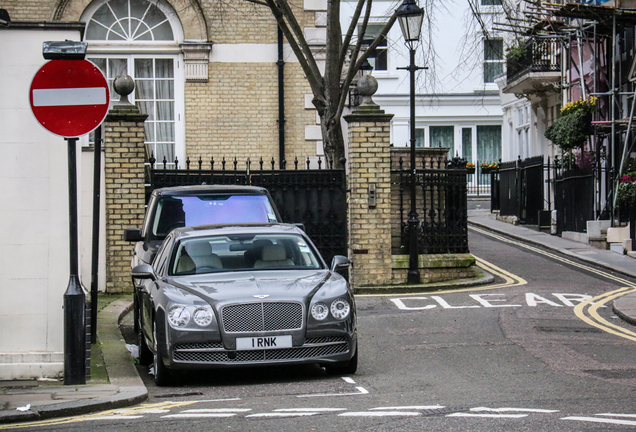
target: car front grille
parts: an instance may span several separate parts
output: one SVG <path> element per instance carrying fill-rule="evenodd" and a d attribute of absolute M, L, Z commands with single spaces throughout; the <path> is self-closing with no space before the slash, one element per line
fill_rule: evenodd
<path fill-rule="evenodd" d="M 229 333 L 289 330 L 301 329 L 303 324 L 303 305 L 299 303 L 285 302 L 265 302 L 261 303 L 252 303 L 223 306 L 221 313 L 224 330 Z"/>
<path fill-rule="evenodd" d="M 347 353 L 349 348 L 345 337 L 332 337 L 328 338 L 315 338 L 307 339 L 305 345 L 301 347 L 269 350 L 229 351 L 221 349 L 204 350 L 200 347 L 207 344 L 177 344 L 174 351 L 173 358 L 175 362 L 194 363 L 224 363 L 228 364 L 237 363 L 267 362 L 281 360 L 316 359 L 331 355 Z M 313 342 L 321 345 L 311 346 Z M 323 340 L 332 339 L 328 342 Z M 231 354 L 235 358 L 230 358 Z"/>

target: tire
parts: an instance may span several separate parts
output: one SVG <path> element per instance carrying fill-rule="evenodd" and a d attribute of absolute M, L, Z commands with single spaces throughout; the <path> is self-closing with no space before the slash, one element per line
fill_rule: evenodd
<path fill-rule="evenodd" d="M 170 371 L 166 368 L 159 352 L 157 338 L 156 322 L 153 322 L 153 326 L 154 350 L 153 358 L 154 380 L 156 385 L 160 387 L 170 385 L 171 381 Z"/>
<path fill-rule="evenodd" d="M 153 363 L 153 354 L 146 342 L 146 340 L 142 330 L 141 329 L 141 325 L 142 324 L 138 323 L 139 327 L 138 335 L 139 357 L 139 364 L 146 366 Z"/>
<path fill-rule="evenodd" d="M 353 357 L 348 361 L 325 365 L 325 369 L 329 375 L 351 375 L 356 373 L 358 364 L 358 349 L 356 345 L 356 351 Z"/>

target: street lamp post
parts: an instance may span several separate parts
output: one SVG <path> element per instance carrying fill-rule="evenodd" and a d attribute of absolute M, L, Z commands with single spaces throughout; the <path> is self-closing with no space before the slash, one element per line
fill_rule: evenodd
<path fill-rule="evenodd" d="M 419 40 L 424 11 L 423 9 L 417 6 L 415 0 L 405 0 L 396 12 L 404 38 L 405 42 L 409 49 L 410 61 L 408 68 L 401 68 L 409 71 L 410 75 L 410 168 L 411 172 L 410 199 L 411 203 L 408 222 L 409 238 L 409 268 L 407 276 L 407 284 L 420 284 L 420 276 L 418 262 L 418 238 L 419 222 L 416 207 L 416 166 L 415 143 L 415 72 L 420 69 L 426 69 L 422 67 L 415 66 L 415 45 Z"/>

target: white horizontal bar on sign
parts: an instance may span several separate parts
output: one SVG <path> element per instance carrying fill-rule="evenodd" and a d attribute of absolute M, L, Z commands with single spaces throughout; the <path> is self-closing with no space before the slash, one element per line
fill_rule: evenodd
<path fill-rule="evenodd" d="M 106 88 L 102 87 L 89 87 L 85 88 L 66 88 L 44 89 L 33 89 L 33 106 L 37 107 L 52 106 L 66 106 L 89 105 L 103 105 L 107 103 L 106 96 Z"/>

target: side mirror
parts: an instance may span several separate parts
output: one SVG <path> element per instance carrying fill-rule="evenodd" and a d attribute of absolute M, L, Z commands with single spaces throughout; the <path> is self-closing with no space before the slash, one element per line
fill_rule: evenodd
<path fill-rule="evenodd" d="M 331 265 L 331 271 L 336 272 L 342 271 L 349 268 L 351 266 L 352 262 L 346 257 L 341 255 L 337 255 L 333 257 Z"/>
<path fill-rule="evenodd" d="M 143 240 L 141 232 L 141 229 L 135 228 L 128 228 L 124 230 L 123 237 L 124 241 L 135 242 L 141 241 Z"/>
<path fill-rule="evenodd" d="M 131 270 L 131 276 L 136 279 L 145 279 L 158 280 L 151 266 L 147 264 L 142 264 L 135 267 Z"/>

